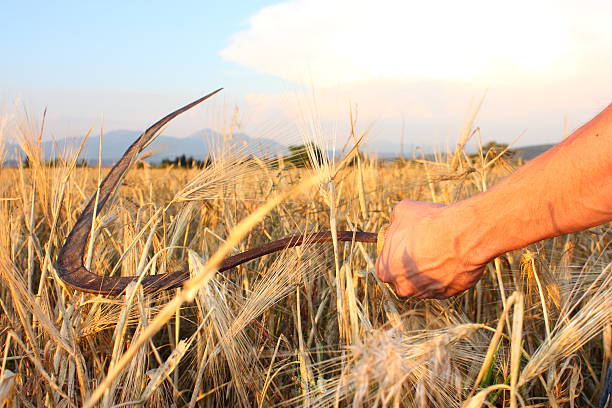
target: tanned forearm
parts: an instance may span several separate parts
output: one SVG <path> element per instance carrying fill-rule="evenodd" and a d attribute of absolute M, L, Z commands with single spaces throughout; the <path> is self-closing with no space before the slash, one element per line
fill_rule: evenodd
<path fill-rule="evenodd" d="M 481 278 L 488 261 L 505 252 L 522 247 L 542 239 L 573 232 L 607 222 L 612 220 L 612 104 L 596 117 L 558 145 L 530 162 L 486 192 L 449 206 L 405 200 L 395 205 L 391 224 L 386 234 L 381 253 L 377 259 L 376 270 L 381 280 L 391 284 L 398 295 L 425 298 L 446 298 L 470 288 Z"/>
<path fill-rule="evenodd" d="M 605 110 L 558 145 L 528 163 L 486 192 L 448 207 L 442 217 L 456 226 L 461 238 L 456 239 L 456 244 L 464 247 L 457 249 L 464 254 L 469 254 L 472 261 L 483 263 L 507 251 L 520 248 L 539 240 L 577 231 L 604 223 L 612 220 L 612 103 Z M 462 220 L 468 221 L 462 225 Z"/>

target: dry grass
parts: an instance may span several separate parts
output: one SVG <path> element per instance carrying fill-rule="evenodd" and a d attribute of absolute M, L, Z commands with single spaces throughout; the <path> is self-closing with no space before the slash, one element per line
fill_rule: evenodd
<path fill-rule="evenodd" d="M 344 167 L 328 162 L 314 170 L 292 169 L 223 152 L 214 166 L 202 170 L 132 169 L 108 210 L 98 215 L 87 261 L 96 273 L 134 275 L 162 272 L 187 262 L 194 276 L 185 290 L 146 296 L 138 285 L 132 285 L 124 296 L 116 298 L 87 295 L 65 289 L 56 277 L 54 265 L 58 250 L 87 199 L 96 191 L 100 170 L 75 168 L 75 153 L 61 166 L 51 169 L 40 160 L 37 130 L 22 129 L 21 142 L 31 162 L 28 169 L 0 168 L 0 405 L 19 406 L 266 406 L 270 405 L 436 407 L 521 406 L 583 407 L 597 400 L 604 368 L 611 356 L 612 258 L 608 225 L 553 239 L 505 255 L 489 265 L 482 281 L 466 293 L 445 301 L 400 301 L 374 276 L 375 247 L 362 244 L 309 245 L 257 260 L 223 274 L 213 274 L 210 261 L 218 258 L 221 251 L 238 251 L 301 231 L 335 228 L 376 231 L 387 222 L 391 207 L 402 198 L 450 203 L 483 190 L 513 170 L 511 164 L 485 153 L 473 161 L 459 150 L 436 161 L 381 163 L 360 158 L 356 165 Z M 470 124 L 459 142 L 460 148 L 473 131 Z"/>

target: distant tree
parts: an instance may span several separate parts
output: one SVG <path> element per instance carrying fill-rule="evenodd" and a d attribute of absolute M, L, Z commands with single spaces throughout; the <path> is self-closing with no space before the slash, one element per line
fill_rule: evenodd
<path fill-rule="evenodd" d="M 398 157 L 391 159 L 391 164 L 396 167 L 403 168 L 409 165 L 410 164 L 412 164 L 412 161 L 409 160 L 404 157 L 398 156 L 400 157 Z"/>
<path fill-rule="evenodd" d="M 508 144 L 500 143 L 493 141 L 491 141 L 482 146 L 482 151 L 484 155 L 488 155 L 489 159 L 493 158 L 497 156 L 504 151 L 502 158 L 507 159 L 505 160 L 513 159 L 516 155 L 514 151 L 508 149 L 509 145 Z M 469 156 L 474 159 L 479 157 L 479 153 L 471 155 Z"/>
<path fill-rule="evenodd" d="M 164 158 L 160 163 L 158 167 L 165 168 L 171 166 L 182 168 L 202 168 L 210 166 L 212 163 L 212 159 L 209 157 L 203 160 L 196 159 L 190 156 L 188 158 L 185 154 L 175 157 L 174 159 Z"/>
<path fill-rule="evenodd" d="M 48 167 L 59 167 L 64 166 L 68 163 L 65 159 L 59 158 L 55 158 L 53 159 L 46 162 L 46 163 Z M 88 167 L 88 163 L 86 159 L 78 159 L 76 163 L 76 167 L 82 168 L 84 167 Z"/>
<path fill-rule="evenodd" d="M 290 153 L 284 157 L 285 161 L 292 164 L 296 167 L 313 167 L 314 164 L 321 165 L 324 161 L 324 156 L 322 150 L 317 145 L 311 144 L 304 145 L 292 145 L 288 147 Z M 309 150 L 311 150 L 310 155 Z"/>
<path fill-rule="evenodd" d="M 362 165 L 368 162 L 369 158 L 365 153 L 361 152 L 357 152 L 350 160 L 347 164 L 347 166 L 356 166 L 357 164 L 358 159 L 359 159 Z"/>

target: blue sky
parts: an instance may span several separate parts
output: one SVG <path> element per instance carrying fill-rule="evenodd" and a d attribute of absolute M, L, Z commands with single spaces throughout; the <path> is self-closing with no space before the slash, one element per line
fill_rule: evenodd
<path fill-rule="evenodd" d="M 99 127 L 103 119 L 106 130 L 117 128 L 141 128 L 175 107 L 221 86 L 227 87 L 226 94 L 278 89 L 282 79 L 269 75 L 261 74 L 221 57 L 219 51 L 228 45 L 232 34 L 246 27 L 248 16 L 274 2 L 251 0 L 241 3 L 222 1 L 181 1 L 179 6 L 165 1 L 45 2 L 31 2 L 11 1 L 3 3 L 0 30 L 0 48 L 4 57 L 0 67 L 0 106 L 4 113 L 16 111 L 19 117 L 26 108 L 30 116 L 40 121 L 42 109 L 48 108 L 48 131 L 55 138 L 83 135 L 90 126 Z M 180 137 L 200 127 L 194 124 L 177 131 Z"/>
<path fill-rule="evenodd" d="M 177 5 L 166 1 L 42 2 L 9 1 L 3 3 L 2 36 L 0 40 L 3 54 L 8 57 L 0 67 L 0 83 L 2 88 L 27 95 L 36 95 L 37 90 L 57 92 L 75 90 L 80 91 L 121 90 L 125 92 L 184 93 L 199 89 L 203 91 L 219 84 L 239 84 L 255 90 L 259 86 L 270 86 L 269 77 L 266 84 L 253 80 L 253 72 L 221 57 L 218 52 L 229 44 L 231 34 L 245 28 L 248 16 L 272 2 L 251 0 L 240 4 L 226 1 L 181 1 Z"/>
<path fill-rule="evenodd" d="M 62 138 L 83 135 L 91 127 L 141 129 L 174 108 L 223 85 L 224 95 L 173 123 L 167 133 L 181 137 L 204 127 L 223 128 L 236 105 L 245 131 L 283 141 L 288 124 L 294 123 L 306 133 L 321 124 L 320 132 L 341 133 L 347 124 L 349 106 L 358 110 L 361 126 L 371 129 L 370 141 L 374 144 L 383 139 L 397 142 L 403 122 L 408 144 L 451 144 L 459 133 L 472 106 L 486 94 L 477 122 L 486 140 L 510 141 L 527 130 L 518 145 L 557 142 L 563 137 L 564 128 L 573 129 L 612 101 L 612 27 L 612 6 L 606 1 L 581 2 L 572 0 L 504 3 L 480 0 L 444 1 L 435 6 L 423 1 L 334 1 L 312 0 L 258 1 L 185 1 L 173 3 L 160 1 L 50 2 L 3 1 L 0 29 L 0 115 L 11 116 L 16 124 L 24 118 L 24 108 L 33 121 L 40 120 L 43 109 L 48 108 L 46 137 Z"/>

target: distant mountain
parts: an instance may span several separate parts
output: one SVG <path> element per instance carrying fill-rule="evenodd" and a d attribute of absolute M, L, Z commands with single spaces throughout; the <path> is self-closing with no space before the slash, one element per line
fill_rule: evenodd
<path fill-rule="evenodd" d="M 284 154 L 288 151 L 286 147 L 270 139 L 260 138 L 252 138 L 246 134 L 240 133 L 227 137 L 211 129 L 203 129 L 185 138 L 177 138 L 165 135 L 158 136 L 145 151 L 154 153 L 145 160 L 151 163 L 156 163 L 165 158 L 173 158 L 183 155 L 197 159 L 202 159 L 222 149 L 243 152 L 247 154 L 254 154 L 260 157 Z M 130 145 L 137 139 L 141 132 L 129 130 L 116 130 L 104 134 L 102 138 L 102 164 L 107 165 L 116 162 L 125 152 Z M 42 143 L 45 160 L 49 160 L 77 152 L 83 138 L 69 138 L 64 140 L 54 141 L 46 141 Z M 87 140 L 79 157 L 91 164 L 98 162 L 99 136 L 94 136 Z M 15 150 L 19 151 L 24 158 L 25 156 L 18 145 L 10 145 L 6 147 L 7 159 L 15 159 Z"/>
<path fill-rule="evenodd" d="M 153 163 L 158 162 L 165 158 L 174 158 L 183 155 L 199 159 L 203 159 L 210 155 L 214 155 L 223 150 L 228 151 L 241 152 L 245 154 L 253 154 L 259 157 L 269 157 L 288 153 L 288 148 L 273 140 L 262 138 L 252 138 L 246 134 L 240 133 L 233 134 L 230 138 L 210 129 L 204 129 L 194 133 L 187 137 L 183 138 L 176 138 L 162 135 L 155 140 L 147 150 L 154 153 L 147 161 Z M 127 147 L 120 149 L 119 155 L 114 156 L 115 159 L 121 156 Z"/>
<path fill-rule="evenodd" d="M 401 156 L 403 151 L 403 156 L 407 158 L 412 158 L 414 153 L 417 152 L 417 156 L 422 152 L 428 155 L 434 151 L 431 146 L 425 146 L 410 144 L 404 144 L 403 149 L 402 148 L 401 144 L 384 139 L 381 139 L 373 143 L 365 143 L 362 149 L 365 153 L 373 154 L 382 159 L 389 159 Z"/>
<path fill-rule="evenodd" d="M 519 157 L 527 161 L 532 159 L 538 156 L 556 145 L 552 144 L 543 144 L 541 145 L 535 145 L 515 148 L 511 150 Z"/>
<path fill-rule="evenodd" d="M 371 145 L 365 145 L 362 150 L 368 153 L 373 153 L 382 159 L 391 159 L 400 156 L 401 146 L 392 142 L 386 141 L 381 141 Z M 555 144 L 543 144 L 539 145 L 535 145 L 519 147 L 510 150 L 518 157 L 519 157 L 526 161 L 529 161 L 555 146 Z M 436 150 L 429 146 L 418 146 L 410 144 L 404 146 L 404 158 L 413 158 L 413 153 L 417 152 L 416 156 L 420 157 L 423 153 L 427 159 L 433 159 L 433 154 Z M 471 150 L 467 149 L 468 153 Z"/>
<path fill-rule="evenodd" d="M 284 155 L 288 153 L 287 147 L 273 140 L 264 138 L 253 138 L 243 133 L 237 133 L 231 137 L 227 137 L 211 129 L 203 129 L 183 138 L 178 138 L 160 134 L 145 152 L 153 152 L 151 156 L 146 159 L 149 163 L 155 164 L 166 158 L 171 159 L 183 155 L 201 160 L 221 149 L 234 151 L 239 150 L 247 154 L 254 154 L 260 157 L 269 156 Z M 112 164 L 118 160 L 132 143 L 137 139 L 141 132 L 130 130 L 115 130 L 103 135 L 102 142 L 102 164 L 106 166 Z M 45 160 L 51 160 L 59 156 L 72 155 L 77 151 L 83 138 L 69 138 L 58 142 L 47 141 L 42 144 Z M 361 150 L 368 154 L 374 154 L 382 159 L 390 159 L 401 156 L 401 144 L 386 140 L 379 140 L 374 143 L 366 143 Z M 96 164 L 98 159 L 99 137 L 95 136 L 88 139 L 79 157 L 85 160 L 90 164 Z M 525 160 L 530 160 L 554 146 L 553 144 L 543 144 L 516 148 L 512 149 L 517 155 Z M 15 151 L 19 151 L 22 158 L 26 156 L 18 145 L 7 145 L 5 149 L 6 165 L 17 165 Z M 412 144 L 406 144 L 403 149 L 405 158 L 411 158 L 417 148 L 425 154 L 430 156 L 433 151 L 430 146 L 419 147 Z"/>

